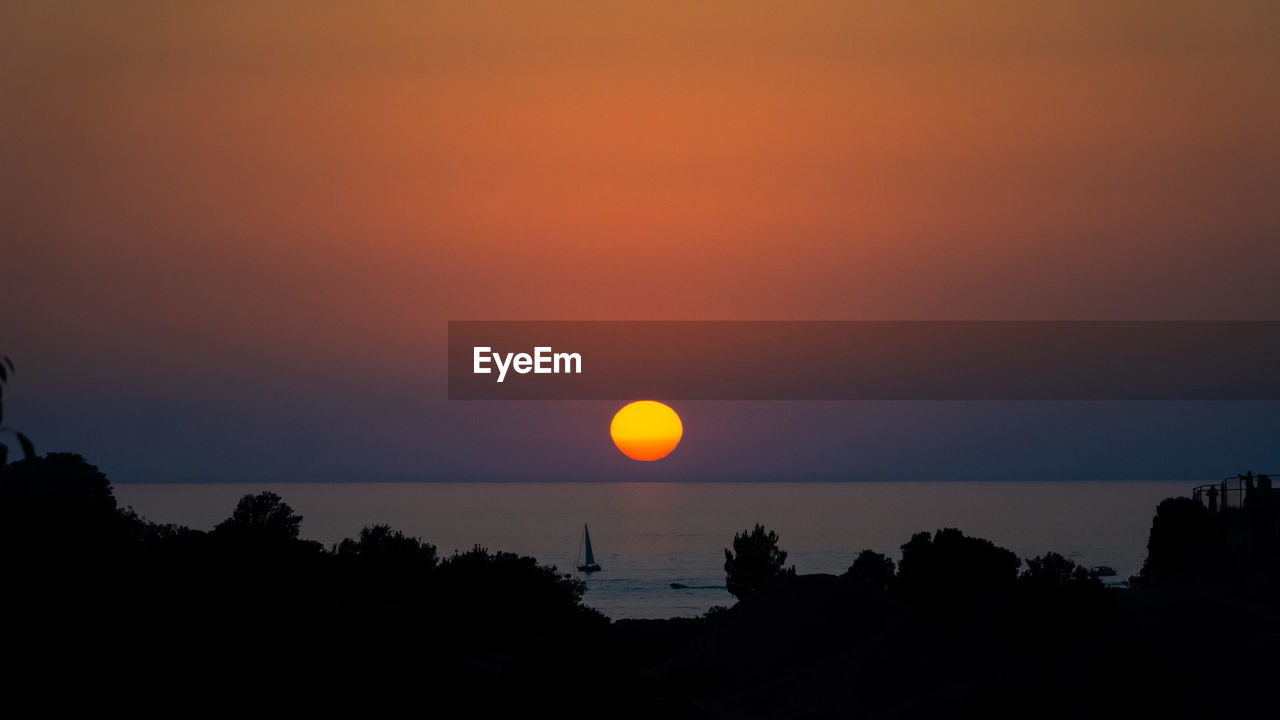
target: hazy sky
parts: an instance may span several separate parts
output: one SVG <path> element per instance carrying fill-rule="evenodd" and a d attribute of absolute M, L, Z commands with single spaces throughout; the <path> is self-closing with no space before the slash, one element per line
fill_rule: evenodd
<path fill-rule="evenodd" d="M 1135 405 L 695 404 L 682 408 L 687 440 L 668 460 L 648 467 L 625 462 L 606 437 L 613 405 L 445 403 L 445 321 L 457 319 L 1280 319 L 1280 76 L 1280 4 L 1267 1 L 616 3 L 243 2 L 43 2 L 0 2 L 0 349 L 19 364 L 5 414 L 43 449 L 79 450 L 117 479 L 887 477 L 1196 477 L 1277 464 L 1280 407 Z"/>

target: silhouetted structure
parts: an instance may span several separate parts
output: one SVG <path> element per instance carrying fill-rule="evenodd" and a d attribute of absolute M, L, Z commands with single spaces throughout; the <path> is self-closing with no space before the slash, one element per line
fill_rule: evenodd
<path fill-rule="evenodd" d="M 1230 509 L 1243 509 L 1256 503 L 1266 507 L 1277 506 L 1274 497 L 1275 489 L 1269 474 L 1260 474 L 1256 476 L 1251 471 L 1222 479 L 1216 483 L 1198 485 L 1192 488 L 1192 499 L 1206 504 L 1213 513 Z"/>

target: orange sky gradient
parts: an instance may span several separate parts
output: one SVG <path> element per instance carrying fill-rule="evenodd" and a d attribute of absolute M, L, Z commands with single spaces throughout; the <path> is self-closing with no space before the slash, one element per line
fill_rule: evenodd
<path fill-rule="evenodd" d="M 1280 314 L 1274 269 L 1280 266 L 1280 4 L 1273 2 L 891 2 L 679 3 L 157 2 L 12 2 L 0 8 L 0 243 L 1 350 L 20 363 L 10 420 L 55 397 L 130 397 L 145 418 L 148 399 L 177 408 L 228 402 L 226 414 L 192 419 L 192 437 L 234 427 L 235 393 L 280 397 L 280 422 L 315 411 L 314 396 L 329 390 L 401 400 L 421 422 L 453 424 L 444 396 L 445 321 L 459 319 L 1276 319 Z M 39 416 L 40 430 L 62 445 L 65 418 Z M 84 429 L 64 434 L 67 443 L 96 436 Z"/>

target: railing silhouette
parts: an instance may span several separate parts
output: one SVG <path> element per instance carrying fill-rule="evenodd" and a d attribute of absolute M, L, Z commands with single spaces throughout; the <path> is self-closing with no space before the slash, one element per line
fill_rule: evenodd
<path fill-rule="evenodd" d="M 1192 488 L 1192 498 L 1202 503 L 1212 512 L 1231 508 L 1243 509 L 1251 493 L 1255 494 L 1275 492 L 1271 480 L 1275 473 L 1263 473 L 1255 475 L 1251 472 L 1246 475 L 1237 475 L 1224 478 L 1219 482 L 1199 485 Z"/>

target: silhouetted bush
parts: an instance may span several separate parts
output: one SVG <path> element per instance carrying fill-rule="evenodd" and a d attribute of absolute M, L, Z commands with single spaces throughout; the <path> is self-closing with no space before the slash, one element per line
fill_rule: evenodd
<path fill-rule="evenodd" d="M 478 545 L 469 551 L 455 554 L 441 562 L 436 574 L 442 596 L 457 618 L 482 624 L 486 630 L 493 631 L 540 625 L 544 627 L 562 625 L 585 615 L 599 615 L 579 604 L 586 587 L 583 581 L 568 573 L 560 573 L 555 566 L 539 564 L 535 558 L 507 552 L 492 552 Z"/>
<path fill-rule="evenodd" d="M 856 557 L 845 576 L 861 586 L 879 590 L 885 590 L 895 578 L 895 563 L 891 558 L 869 549 L 865 549 Z"/>
<path fill-rule="evenodd" d="M 358 539 L 344 539 L 334 550 L 340 558 L 357 560 L 364 564 L 377 567 L 384 572 L 408 572 L 419 573 L 428 571 L 437 566 L 437 552 L 435 546 L 397 531 L 385 524 L 378 524 L 361 529 Z"/>
<path fill-rule="evenodd" d="M 431 572 L 438 566 L 436 547 L 391 528 L 384 523 L 362 528 L 358 539 L 345 539 L 333 549 L 336 559 L 350 581 L 363 585 L 393 586 L 405 590 L 425 587 Z"/>
<path fill-rule="evenodd" d="M 903 554 L 898 573 L 898 586 L 905 597 L 921 600 L 958 599 L 1004 590 L 1016 580 L 1019 560 L 1013 552 L 995 545 L 988 540 L 966 536 L 955 528 L 946 528 L 936 531 L 932 536 L 927 532 L 916 533 L 902 548 Z"/>
<path fill-rule="evenodd" d="M 298 539 L 302 517 L 293 512 L 292 508 L 278 495 L 268 490 L 255 495 L 247 495 L 241 498 L 230 517 L 216 525 L 213 532 L 216 538 L 232 540 L 236 542 L 269 545 L 278 545 Z"/>
<path fill-rule="evenodd" d="M 752 530 L 736 534 L 733 540 L 733 550 L 725 549 L 726 586 L 729 592 L 739 599 L 747 598 L 781 575 L 795 575 L 795 567 L 783 568 L 788 554 L 778 547 L 778 537 L 775 531 L 767 531 L 758 523 Z"/>
<path fill-rule="evenodd" d="M 1037 556 L 1026 561 L 1027 567 L 1018 578 L 1019 584 L 1034 591 L 1048 593 L 1074 589 L 1101 589 L 1103 584 L 1096 574 L 1056 552 L 1049 552 L 1042 556 Z"/>

